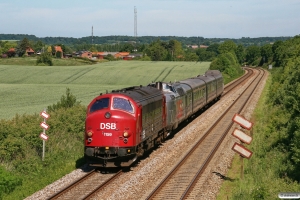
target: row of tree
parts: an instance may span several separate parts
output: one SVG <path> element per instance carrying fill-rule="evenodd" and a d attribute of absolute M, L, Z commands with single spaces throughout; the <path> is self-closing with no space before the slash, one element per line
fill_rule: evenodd
<path fill-rule="evenodd" d="M 130 41 L 139 44 L 149 44 L 157 40 L 161 40 L 162 41 L 167 42 L 171 40 L 176 40 L 180 42 L 184 45 L 191 45 L 193 44 L 198 45 L 203 44 L 208 46 L 215 43 L 219 43 L 227 40 L 231 40 L 237 44 L 241 44 L 244 46 L 255 45 L 259 45 L 259 46 L 280 40 L 284 41 L 293 37 L 261 37 L 257 38 L 243 37 L 239 39 L 225 38 L 205 38 L 200 36 L 189 37 L 167 36 L 141 36 L 137 37 L 129 36 L 91 36 L 79 38 L 65 37 L 36 37 L 35 35 L 19 34 L 0 34 L 0 40 L 22 40 L 23 38 L 27 38 L 30 40 L 35 42 L 40 41 L 48 45 L 55 44 L 63 44 L 68 46 L 75 45 L 79 45 L 88 44 L 92 45 L 95 44 L 99 45 L 104 44 L 112 44 L 125 43 Z"/>
<path fill-rule="evenodd" d="M 287 167 L 287 170 L 280 172 L 281 174 L 286 173 L 291 178 L 300 182 L 300 110 L 300 36 L 295 36 L 294 38 L 284 42 L 278 42 L 274 56 L 275 66 L 279 67 L 272 80 L 272 86 L 270 89 L 270 93 L 269 97 L 271 105 L 275 109 L 274 117 L 272 121 L 272 128 L 281 136 L 274 146 L 287 154 L 287 159 L 282 168 Z"/>
<path fill-rule="evenodd" d="M 193 49 L 177 40 L 173 39 L 167 41 L 163 41 L 159 39 L 150 43 L 140 44 L 142 43 L 128 43 L 130 42 L 122 43 L 110 44 L 94 45 L 85 43 L 81 44 L 63 45 L 65 44 L 60 43 L 48 45 L 39 40 L 39 41 L 28 40 L 26 37 L 19 41 L 0 41 L 0 54 L 7 53 L 9 57 L 11 56 L 15 56 L 9 49 L 14 48 L 16 49 L 15 53 L 19 56 L 23 56 L 27 48 L 31 48 L 36 52 L 40 51 L 43 52 L 47 52 L 55 57 L 56 53 L 54 46 L 60 46 L 65 54 L 71 54 L 77 51 L 88 50 L 92 52 L 100 52 L 104 51 L 111 52 L 123 52 L 140 53 L 144 55 L 144 60 L 161 61 L 213 61 L 221 55 L 230 52 L 236 57 L 238 64 L 242 65 L 246 64 L 251 65 L 260 65 L 269 64 L 273 62 L 280 65 L 279 61 L 281 54 L 279 47 L 283 44 L 284 40 L 278 40 L 273 43 L 268 43 L 261 46 L 255 45 L 245 46 L 241 44 L 238 44 L 232 40 L 227 40 L 221 43 L 214 43 L 208 46 L 208 48 L 199 48 Z"/>

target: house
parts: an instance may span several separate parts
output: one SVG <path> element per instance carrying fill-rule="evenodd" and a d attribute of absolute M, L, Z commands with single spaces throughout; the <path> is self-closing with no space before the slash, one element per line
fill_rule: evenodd
<path fill-rule="evenodd" d="M 131 54 L 126 56 L 125 57 L 124 55 L 123 60 L 133 60 L 135 58 L 144 56 L 141 54 Z"/>
<path fill-rule="evenodd" d="M 92 59 L 93 56 L 97 58 L 98 59 L 104 59 L 106 56 L 111 55 L 116 59 L 125 59 L 123 58 L 129 56 L 130 53 L 128 52 L 95 52 L 83 51 L 79 51 L 81 52 L 76 52 L 75 55 L 78 56 L 83 57 L 87 57 L 91 59 Z"/>
<path fill-rule="evenodd" d="M 93 54 L 95 55 L 96 54 L 98 59 L 104 59 L 106 56 L 111 55 L 115 58 L 116 58 L 115 55 L 119 52 L 94 52 Z"/>
<path fill-rule="evenodd" d="M 15 48 L 10 48 L 7 52 L 7 56 L 10 57 L 14 57 L 16 55 Z"/>
<path fill-rule="evenodd" d="M 128 53 L 130 52 L 119 52 L 115 54 L 114 57 L 117 58 L 122 58 L 122 59 L 130 54 Z"/>
<path fill-rule="evenodd" d="M 188 45 L 189 48 L 196 49 L 198 48 L 198 45 Z"/>
<path fill-rule="evenodd" d="M 91 53 L 93 52 L 87 51 L 78 51 L 80 52 L 76 52 L 75 55 L 78 57 L 88 58 L 91 59 L 93 54 Z"/>
<path fill-rule="evenodd" d="M 33 49 L 29 47 L 29 48 L 26 49 L 25 54 L 25 55 L 30 56 L 35 54 L 33 53 L 35 53 Z"/>
<path fill-rule="evenodd" d="M 200 48 L 205 48 L 205 49 L 209 47 L 205 45 L 200 45 Z"/>
<path fill-rule="evenodd" d="M 61 52 L 61 59 L 63 56 L 63 51 L 61 47 L 62 46 L 54 46 L 55 50 L 55 55 L 57 52 Z"/>
<path fill-rule="evenodd" d="M 95 54 L 97 59 L 102 59 L 100 60 L 104 59 L 104 52 L 93 52 L 93 54 L 94 56 Z"/>
<path fill-rule="evenodd" d="M 105 59 L 103 58 L 109 55 L 111 55 L 115 58 L 123 58 L 125 56 L 129 55 L 129 52 L 95 52 L 92 54 L 97 55 L 97 58 L 100 59 Z"/>

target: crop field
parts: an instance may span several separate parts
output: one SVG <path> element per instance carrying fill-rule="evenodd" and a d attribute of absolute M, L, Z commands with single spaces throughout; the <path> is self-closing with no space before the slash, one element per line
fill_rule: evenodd
<path fill-rule="evenodd" d="M 75 66 L 31 66 L 9 65 L 0 65 L 0 94 L 1 98 L 0 105 L 0 119 L 9 119 L 17 115 L 38 113 L 48 106 L 57 103 L 66 92 L 66 88 L 70 88 L 71 93 L 80 101 L 82 105 L 87 105 L 93 98 L 101 93 L 109 92 L 114 89 L 119 89 L 131 86 L 146 85 L 154 81 L 159 81 L 172 82 L 195 76 L 200 74 L 204 74 L 209 67 L 210 62 L 173 62 L 118 61 L 114 62 L 106 62 L 93 65 Z"/>

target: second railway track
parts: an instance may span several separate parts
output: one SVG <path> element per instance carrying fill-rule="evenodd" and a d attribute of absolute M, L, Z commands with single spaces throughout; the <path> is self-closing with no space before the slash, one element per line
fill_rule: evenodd
<path fill-rule="evenodd" d="M 197 195 L 200 191 L 193 192 L 193 187 L 197 184 L 203 185 L 205 180 L 206 179 L 201 179 L 201 175 L 204 171 L 225 137 L 229 132 L 233 124 L 232 119 L 235 113 L 240 113 L 247 103 L 253 92 L 264 74 L 262 70 L 260 74 L 259 74 L 239 97 L 236 101 L 235 100 L 226 111 L 222 114 L 220 114 L 220 117 L 212 126 L 196 143 L 181 161 L 180 161 L 147 198 L 148 199 L 197 199 Z"/>

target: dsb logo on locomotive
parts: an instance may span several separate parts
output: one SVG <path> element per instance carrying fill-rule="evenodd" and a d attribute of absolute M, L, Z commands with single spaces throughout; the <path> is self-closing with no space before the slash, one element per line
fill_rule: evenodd
<path fill-rule="evenodd" d="M 100 129 L 103 129 L 101 130 L 106 129 L 114 129 L 112 130 L 116 129 L 116 123 L 100 123 Z"/>

